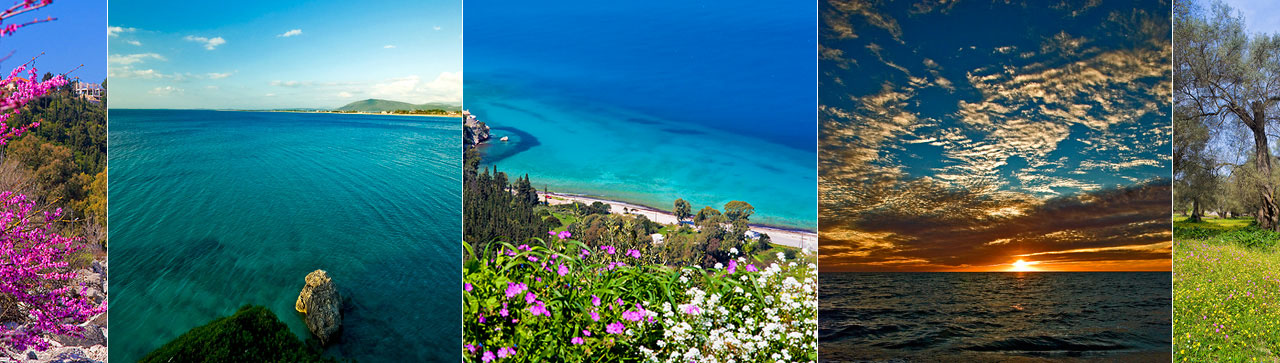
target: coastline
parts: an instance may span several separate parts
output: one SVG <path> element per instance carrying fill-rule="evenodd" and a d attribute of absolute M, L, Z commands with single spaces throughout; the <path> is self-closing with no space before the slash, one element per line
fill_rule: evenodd
<path fill-rule="evenodd" d="M 356 115 L 368 115 L 391 116 L 429 117 L 439 117 L 462 118 L 461 114 L 430 115 L 428 114 L 406 114 L 384 113 L 362 112 L 340 112 L 318 111 L 297 111 L 275 110 L 216 110 L 218 111 L 241 112 L 264 112 L 287 113 L 323 114 Z"/>
<path fill-rule="evenodd" d="M 626 214 L 642 215 L 650 220 L 664 224 L 675 224 L 679 222 L 672 213 L 643 205 L 599 197 L 555 192 L 545 193 L 541 191 L 536 191 L 540 198 L 545 198 L 551 205 L 568 204 L 576 201 L 590 204 L 597 201 L 610 205 L 611 213 L 618 214 L 623 214 L 626 207 Z M 769 235 L 773 243 L 800 249 L 808 253 L 816 253 L 818 236 L 816 232 L 800 229 L 759 224 L 750 224 L 750 230 L 759 233 L 765 233 Z"/>

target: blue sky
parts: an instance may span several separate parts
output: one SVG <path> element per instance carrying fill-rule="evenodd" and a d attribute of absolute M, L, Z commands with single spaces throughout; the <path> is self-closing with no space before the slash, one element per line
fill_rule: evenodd
<path fill-rule="evenodd" d="M 827 0 L 820 8 L 819 84 L 821 221 L 824 266 L 854 270 L 1000 270 L 1020 258 L 1042 264 L 1043 269 L 1066 270 L 1167 269 L 1170 156 L 1170 2 L 1159 0 L 1064 2 L 900 2 L 889 5 L 863 0 Z"/>
<path fill-rule="evenodd" d="M 1270 15 L 1280 13 L 1280 3 L 1272 0 L 1223 0 L 1223 2 L 1244 15 L 1246 31 L 1253 33 L 1258 33 L 1258 32 L 1270 34 L 1280 33 L 1280 17 Z M 1201 1 L 1201 6 L 1207 9 L 1212 5 L 1211 1 Z"/>
<path fill-rule="evenodd" d="M 461 1 L 386 1 L 373 4 L 345 1 L 209 3 L 142 0 L 118 0 L 111 3 L 108 33 L 109 99 L 111 108 L 203 108 L 224 109 L 331 108 L 362 99 L 377 98 L 414 103 L 437 102 L 462 102 L 462 38 Z"/>
<path fill-rule="evenodd" d="M 0 38 L 0 55 L 6 55 L 12 52 L 12 57 L 0 64 L 5 76 L 13 68 L 37 56 L 36 67 L 40 73 L 63 73 L 74 70 L 68 77 L 79 78 L 85 82 L 100 83 L 106 78 L 107 69 L 103 59 L 107 46 L 102 30 L 106 25 L 106 1 L 56 1 L 49 6 L 11 18 L 7 23 L 24 23 L 36 18 L 54 17 L 58 20 L 25 27 L 10 36 Z"/>

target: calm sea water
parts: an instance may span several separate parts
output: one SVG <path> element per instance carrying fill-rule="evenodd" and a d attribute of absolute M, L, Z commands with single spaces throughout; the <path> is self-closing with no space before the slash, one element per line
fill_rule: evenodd
<path fill-rule="evenodd" d="M 822 361 L 1015 361 L 1113 359 L 1120 361 L 1170 361 L 1171 277 L 1170 272 L 1122 272 L 1118 273 L 824 273 L 820 275 L 819 350 Z"/>
<path fill-rule="evenodd" d="M 692 201 L 696 209 L 708 204 L 719 208 L 731 200 L 745 200 L 756 206 L 755 222 L 795 228 L 813 229 L 816 223 L 816 121 L 815 4 L 789 1 L 742 2 L 734 1 L 669 1 L 608 3 L 577 0 L 551 3 L 469 3 L 465 15 L 467 52 L 464 100 L 466 107 L 494 127 L 495 144 L 485 150 L 487 161 L 510 173 L 530 174 L 535 184 L 557 191 L 604 196 L 668 210 L 676 197 Z M 512 139 L 506 143 L 495 141 L 504 135 Z"/>
<path fill-rule="evenodd" d="M 112 277 L 112 359 L 132 362 L 193 327 L 232 313 L 244 303 L 269 306 L 301 339 L 311 337 L 294 305 L 306 274 L 316 269 L 327 269 L 347 301 L 341 342 L 327 350 L 332 355 L 364 361 L 458 361 L 460 253 L 460 122 L 455 118 L 158 110 L 111 110 L 110 115 L 110 217 Z"/>

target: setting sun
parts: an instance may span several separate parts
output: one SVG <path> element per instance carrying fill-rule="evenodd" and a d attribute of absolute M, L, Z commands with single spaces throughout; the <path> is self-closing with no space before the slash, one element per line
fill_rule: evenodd
<path fill-rule="evenodd" d="M 1035 262 L 1028 262 L 1020 259 L 1012 263 L 1012 267 L 1008 271 L 1015 272 L 1024 272 L 1037 271 L 1039 270 L 1031 266 L 1037 263 Z"/>

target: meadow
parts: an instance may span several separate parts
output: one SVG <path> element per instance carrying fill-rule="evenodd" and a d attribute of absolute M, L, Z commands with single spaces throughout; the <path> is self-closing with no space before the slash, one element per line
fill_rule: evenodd
<path fill-rule="evenodd" d="M 1200 222 L 1188 222 L 1185 217 L 1174 217 L 1173 222 L 1174 234 L 1173 309 L 1173 352 L 1176 361 L 1277 361 L 1280 350 L 1280 313 L 1280 251 L 1276 247 L 1280 234 L 1252 227 L 1252 218 L 1206 219 Z"/>

